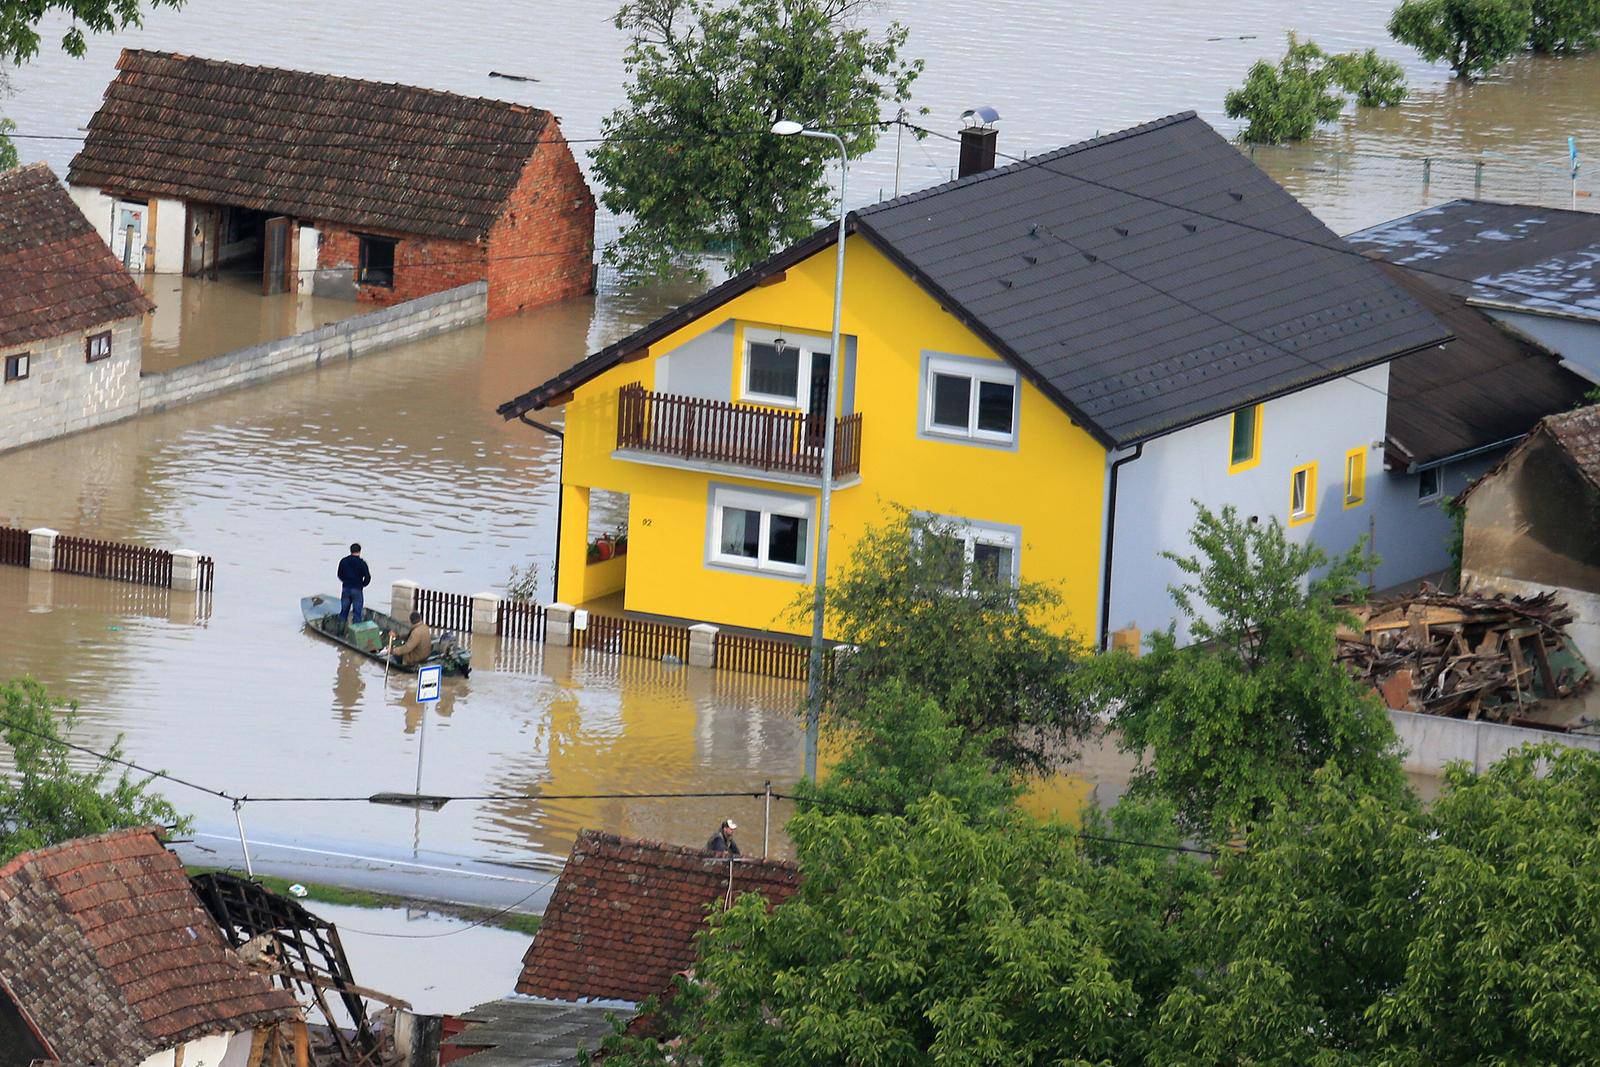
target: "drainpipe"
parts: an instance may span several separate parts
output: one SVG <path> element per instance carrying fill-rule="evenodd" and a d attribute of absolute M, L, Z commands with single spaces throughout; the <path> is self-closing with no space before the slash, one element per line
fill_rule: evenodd
<path fill-rule="evenodd" d="M 1100 649 L 1104 652 L 1109 646 L 1109 634 L 1110 626 L 1109 613 L 1111 605 L 1113 565 L 1118 484 L 1118 476 L 1121 467 L 1142 457 L 1143 442 L 1139 442 L 1132 453 L 1116 460 L 1111 464 L 1109 482 L 1102 596 L 1101 604 Z"/>
<path fill-rule="evenodd" d="M 558 460 L 557 509 L 556 519 L 557 525 L 552 573 L 552 600 L 558 599 L 556 591 L 559 585 L 559 569 L 561 558 L 562 520 L 562 512 L 564 500 L 564 461 L 565 457 L 564 432 L 551 426 L 528 417 L 525 412 L 518 412 L 518 420 L 555 438 L 561 443 Z"/>

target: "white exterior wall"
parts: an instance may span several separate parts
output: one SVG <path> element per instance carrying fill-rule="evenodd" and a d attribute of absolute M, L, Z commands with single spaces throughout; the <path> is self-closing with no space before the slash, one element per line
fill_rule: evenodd
<path fill-rule="evenodd" d="M 254 1035 L 250 1031 L 231 1034 L 213 1035 L 195 1039 L 175 1048 L 161 1051 L 145 1058 L 140 1067 L 200 1067 L 230 1067 L 246 1064 Z"/>
<path fill-rule="evenodd" d="M 1600 383 L 1600 322 L 1585 322 L 1563 317 L 1514 312 L 1496 308 L 1479 308 L 1498 322 L 1560 356 L 1574 372 Z"/>
<path fill-rule="evenodd" d="M 186 225 L 187 215 L 185 202 L 175 200 L 159 199 L 152 201 L 155 217 L 153 241 L 154 245 L 154 271 L 164 274 L 182 274 L 186 245 Z"/>
<path fill-rule="evenodd" d="M 1442 506 L 1442 499 L 1460 495 L 1468 485 L 1504 457 L 1504 449 L 1447 465 L 1440 469 L 1441 498 L 1426 502 L 1418 500 L 1420 475 L 1397 471 L 1369 477 L 1368 496 L 1374 523 L 1372 547 L 1382 562 L 1374 578 L 1376 589 L 1386 589 L 1444 570 L 1450 566 L 1449 547 L 1453 524 Z"/>
<path fill-rule="evenodd" d="M 102 239 L 110 246 L 113 238 L 112 229 L 115 207 L 117 200 L 106 195 L 97 188 L 76 185 L 67 187 L 71 197 Z"/>
<path fill-rule="evenodd" d="M 314 225 L 302 225 L 298 227 L 297 266 L 298 271 L 297 286 L 307 291 L 311 290 L 319 258 L 319 232 Z"/>
<path fill-rule="evenodd" d="M 21 352 L 29 352 L 31 365 L 28 379 L 0 383 L 0 451 L 37 441 L 80 431 L 136 415 L 140 405 L 141 317 L 133 317 L 41 341 L 0 349 L 0 358 Z M 113 332 L 111 357 L 91 363 L 85 362 L 85 337 L 109 329 Z"/>

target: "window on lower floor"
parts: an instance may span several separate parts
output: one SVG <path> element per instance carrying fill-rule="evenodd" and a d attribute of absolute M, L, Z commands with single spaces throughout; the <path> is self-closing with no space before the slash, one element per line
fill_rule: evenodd
<path fill-rule="evenodd" d="M 714 488 L 712 494 L 709 522 L 710 532 L 709 558 L 712 563 L 802 578 L 807 572 L 809 543 L 810 503 L 807 499 L 726 488 Z"/>
<path fill-rule="evenodd" d="M 106 359 L 111 355 L 111 347 L 112 335 L 110 331 L 87 336 L 85 343 L 85 362 L 94 362 Z"/>
<path fill-rule="evenodd" d="M 395 278 L 396 239 L 366 235 L 357 235 L 359 242 L 359 259 L 358 284 L 393 287 Z"/>
<path fill-rule="evenodd" d="M 1431 502 L 1440 498 L 1442 494 L 1442 485 L 1441 468 L 1431 468 L 1419 472 L 1418 485 L 1418 499 L 1419 503 Z"/>
<path fill-rule="evenodd" d="M 1348 452 L 1346 456 L 1344 499 L 1344 508 L 1356 507 L 1364 503 L 1365 487 L 1365 449 L 1359 448 Z"/>
<path fill-rule="evenodd" d="M 969 522 L 957 519 L 939 518 L 921 535 L 922 562 L 930 579 L 939 586 L 954 590 L 970 590 L 976 585 L 1015 585 L 1017 581 L 1018 536 L 1015 530 Z"/>
<path fill-rule="evenodd" d="M 4 381 L 9 382 L 23 380 L 29 377 L 31 362 L 31 357 L 29 353 L 21 353 L 5 357 L 4 372 Z"/>
<path fill-rule="evenodd" d="M 1290 526 L 1311 521 L 1315 517 L 1316 499 L 1316 464 L 1312 463 L 1293 469 L 1291 476 L 1291 497 L 1289 513 Z"/>

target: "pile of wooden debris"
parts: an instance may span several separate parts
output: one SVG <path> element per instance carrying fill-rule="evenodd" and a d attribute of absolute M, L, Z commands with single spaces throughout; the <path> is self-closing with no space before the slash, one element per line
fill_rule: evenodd
<path fill-rule="evenodd" d="M 1574 616 L 1552 594 L 1524 597 L 1448 595 L 1425 584 L 1419 592 L 1354 608 L 1360 629 L 1340 631 L 1337 656 L 1360 678 L 1371 682 L 1389 707 L 1446 716 L 1523 723 L 1542 699 L 1571 697 L 1589 688 L 1591 673 L 1564 634 Z"/>

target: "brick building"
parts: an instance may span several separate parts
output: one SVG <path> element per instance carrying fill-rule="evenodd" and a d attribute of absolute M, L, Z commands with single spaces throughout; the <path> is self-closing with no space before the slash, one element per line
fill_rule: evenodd
<path fill-rule="evenodd" d="M 0 174 L 0 396 L 0 451 L 104 424 L 137 414 L 140 399 L 141 323 L 151 305 L 135 281 L 108 250 L 47 165 L 36 164 Z"/>
<path fill-rule="evenodd" d="M 530 106 L 398 85 L 139 50 L 125 50 L 68 176 L 74 197 L 118 257 L 132 270 L 203 275 L 225 270 L 259 277 L 265 295 L 312 286 L 317 293 L 386 305 L 482 279 L 488 282 L 491 319 L 592 291 L 595 201 L 553 114 Z"/>
<path fill-rule="evenodd" d="M 247 966 L 231 948 L 193 891 L 182 863 L 147 830 L 122 830 L 72 841 L 18 856 L 0 868 L 0 1067 L 27 1067 L 30 1063 L 55 1061 L 111 1067 L 220 1067 L 233 1064 L 280 1063 L 309 1048 L 304 1016 L 293 996 Z"/>

